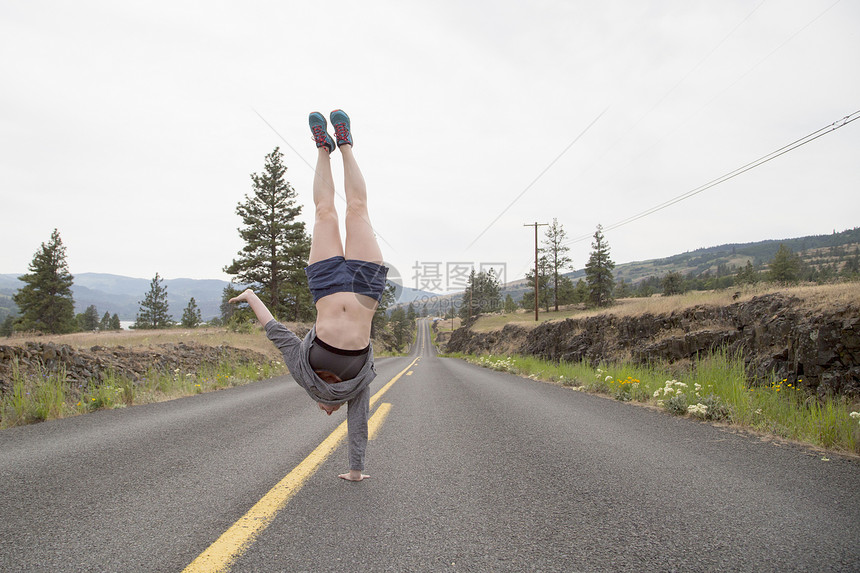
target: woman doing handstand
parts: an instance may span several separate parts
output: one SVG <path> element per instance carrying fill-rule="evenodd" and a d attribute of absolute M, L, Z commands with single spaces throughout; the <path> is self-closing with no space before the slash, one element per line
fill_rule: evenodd
<path fill-rule="evenodd" d="M 338 476 L 349 481 L 360 481 L 370 476 L 363 474 L 365 453 L 368 437 L 369 385 L 376 375 L 370 338 L 371 322 L 386 285 L 387 271 L 368 216 L 366 184 L 353 154 L 349 116 L 339 109 L 329 114 L 336 138 L 328 135 L 325 117 L 317 111 L 309 115 L 309 125 L 318 149 L 317 165 L 313 185 L 315 217 L 308 265 L 305 270 L 317 312 L 315 324 L 303 340 L 277 321 L 255 293 L 248 289 L 228 302 L 247 302 L 264 328 L 268 337 L 281 351 L 292 376 L 328 415 L 347 402 L 349 472 Z M 343 158 L 346 202 L 345 243 L 341 242 L 337 212 L 335 208 L 331 156 L 337 145 Z"/>

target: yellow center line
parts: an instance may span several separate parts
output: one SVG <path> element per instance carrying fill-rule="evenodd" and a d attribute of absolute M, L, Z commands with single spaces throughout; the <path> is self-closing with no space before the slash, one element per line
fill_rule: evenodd
<path fill-rule="evenodd" d="M 307 480 L 337 448 L 347 432 L 347 421 L 344 421 L 316 448 L 286 476 L 268 492 L 244 515 L 183 570 L 183 573 L 227 572 L 231 565 L 252 545 L 256 538 L 274 519 L 276 515 L 301 488 Z M 369 435 L 374 436 L 390 410 L 390 404 L 382 404 L 368 422 Z M 370 409 L 389 388 L 415 364 L 416 359 L 384 385 L 370 400 Z"/>

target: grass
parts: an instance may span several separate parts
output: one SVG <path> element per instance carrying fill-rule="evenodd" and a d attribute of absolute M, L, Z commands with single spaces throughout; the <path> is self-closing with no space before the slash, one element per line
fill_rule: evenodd
<path fill-rule="evenodd" d="M 286 371 L 280 352 L 258 327 L 237 332 L 221 328 L 173 329 L 160 330 L 141 330 L 83 333 L 60 335 L 28 336 L 1 339 L 3 344 L 23 346 L 28 342 L 49 342 L 68 345 L 78 349 L 88 349 L 94 346 L 113 347 L 144 347 L 173 343 L 193 341 L 202 345 L 231 347 L 256 351 L 268 359 L 262 364 L 222 363 L 204 366 L 193 372 L 150 370 L 141 380 L 135 381 L 109 371 L 104 378 L 79 385 L 69 384 L 65 372 L 50 373 L 43 371 L 35 375 L 25 376 L 15 363 L 13 370 L 11 390 L 0 397 L 0 428 L 15 426 L 91 412 L 100 409 L 109 409 L 163 401 L 244 384 L 282 374 Z M 379 351 L 376 356 L 401 356 L 405 353 Z M 295 329 L 295 324 L 285 323 L 288 328 Z"/>
<path fill-rule="evenodd" d="M 593 368 L 584 363 L 556 363 L 529 356 L 465 355 L 457 353 L 446 356 L 462 358 L 484 367 L 572 387 L 577 390 L 612 396 L 617 400 L 651 405 L 673 414 L 720 422 L 843 453 L 860 454 L 860 405 L 851 403 L 844 397 L 817 398 L 783 380 L 770 380 L 749 384 L 745 377 L 743 357 L 717 352 L 697 362 L 683 375 L 670 375 L 668 369 L 628 364 L 603 365 Z"/>
<path fill-rule="evenodd" d="M 158 402 L 244 384 L 278 375 L 283 372 L 283 366 L 273 362 L 262 364 L 236 364 L 223 362 L 207 366 L 196 372 L 166 371 L 151 371 L 138 382 L 111 372 L 102 381 L 74 386 L 68 382 L 63 371 L 51 374 L 44 373 L 34 376 L 24 376 L 15 364 L 13 370 L 12 391 L 6 393 L 0 401 L 0 427 L 4 428 L 91 412 L 100 409 L 113 409 L 139 404 Z"/>

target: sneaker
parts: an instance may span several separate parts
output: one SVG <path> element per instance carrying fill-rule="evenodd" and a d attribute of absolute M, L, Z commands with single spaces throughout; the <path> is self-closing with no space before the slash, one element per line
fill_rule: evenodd
<path fill-rule="evenodd" d="M 338 147 L 347 144 L 351 146 L 353 145 L 353 141 L 350 130 L 350 120 L 346 113 L 341 110 L 335 110 L 330 113 L 330 118 L 335 134 Z"/>
<path fill-rule="evenodd" d="M 327 133 L 327 124 L 323 115 L 318 112 L 312 112 L 309 116 L 309 125 L 312 132 L 313 138 L 318 148 L 323 147 L 327 147 L 330 153 L 334 151 L 335 147 L 335 143 L 331 136 Z"/>

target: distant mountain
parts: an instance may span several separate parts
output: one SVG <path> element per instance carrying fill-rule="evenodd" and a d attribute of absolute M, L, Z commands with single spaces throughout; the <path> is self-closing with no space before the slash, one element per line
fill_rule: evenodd
<path fill-rule="evenodd" d="M 132 278 L 118 275 L 97 273 L 75 273 L 72 289 L 76 313 L 83 313 L 90 305 L 95 305 L 101 317 L 106 312 L 119 315 L 120 320 L 135 320 L 139 309 L 139 303 L 150 289 L 151 279 Z M 208 279 L 165 279 L 162 284 L 167 288 L 169 310 L 174 320 L 179 321 L 192 296 L 201 311 L 202 319 L 207 320 L 220 316 L 220 305 L 224 288 L 230 284 L 228 281 Z M 16 274 L 0 274 L 0 310 L 14 307 L 11 297 L 23 284 Z M 398 301 L 407 303 L 436 295 L 431 293 L 397 285 L 396 289 Z"/>
<path fill-rule="evenodd" d="M 100 316 L 107 312 L 118 315 L 121 320 L 134 320 L 139 310 L 139 303 L 150 289 L 151 279 L 132 278 L 118 275 L 95 273 L 75 273 L 72 289 L 76 313 L 83 313 L 90 305 L 95 305 Z M 169 310 L 174 320 L 179 321 L 192 296 L 194 299 L 205 321 L 220 315 L 220 306 L 223 289 L 231 283 L 227 281 L 206 279 L 165 279 L 161 284 L 167 288 Z M 23 285 L 16 274 L 1 274 L 0 279 L 0 298 L 5 294 L 10 296 Z"/>

